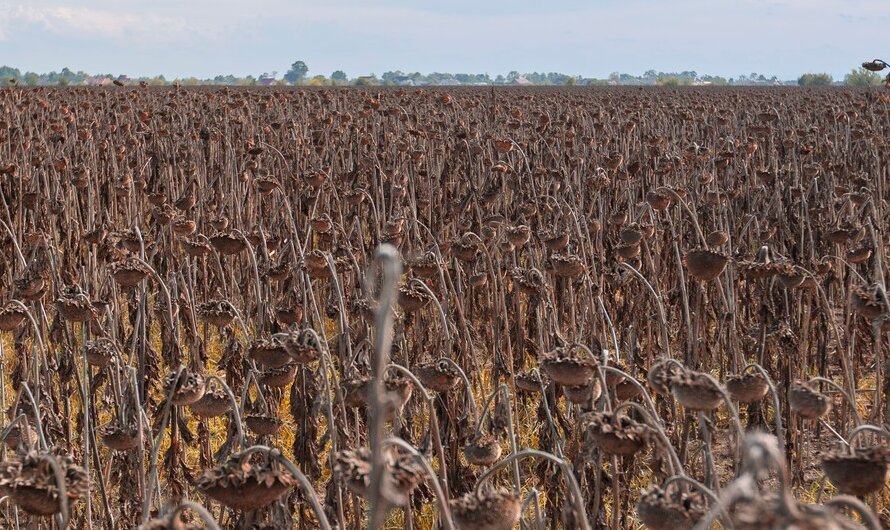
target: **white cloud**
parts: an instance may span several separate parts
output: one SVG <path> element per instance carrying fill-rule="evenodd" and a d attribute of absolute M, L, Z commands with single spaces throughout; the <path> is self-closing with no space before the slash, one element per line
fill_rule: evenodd
<path fill-rule="evenodd" d="M 125 12 L 87 7 L 75 7 L 56 5 L 14 5 L 3 2 L 0 6 L 0 39 L 8 40 L 20 27 L 37 26 L 50 33 L 65 36 L 83 38 L 108 39 L 119 41 L 147 38 L 168 42 L 195 36 L 208 36 L 211 32 L 206 25 L 194 24 L 179 16 L 168 16 L 151 13 Z"/>

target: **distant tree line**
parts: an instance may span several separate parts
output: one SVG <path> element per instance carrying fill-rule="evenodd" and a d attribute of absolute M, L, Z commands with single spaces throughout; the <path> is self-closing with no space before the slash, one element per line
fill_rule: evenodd
<path fill-rule="evenodd" d="M 8 66 L 0 66 L 0 86 L 15 84 L 33 86 L 66 85 L 95 85 L 144 83 L 157 86 L 176 84 L 183 85 L 277 86 L 294 85 L 317 86 L 400 86 L 455 85 L 526 85 L 549 86 L 570 85 L 593 86 L 619 85 L 642 86 L 680 86 L 703 85 L 726 86 L 775 85 L 826 86 L 838 84 L 829 73 L 805 73 L 795 80 L 781 80 L 774 76 L 752 73 L 728 78 L 703 74 L 694 71 L 664 72 L 649 70 L 640 75 L 615 72 L 604 78 L 591 78 L 554 72 L 526 72 L 512 71 L 504 75 L 435 72 L 424 74 L 419 72 L 387 71 L 378 76 L 373 73 L 351 77 L 340 69 L 328 75 L 310 75 L 310 69 L 304 61 L 295 61 L 281 77 L 275 72 L 265 72 L 257 76 L 218 75 L 212 78 L 187 77 L 167 80 L 164 76 L 130 78 L 124 75 L 94 74 L 62 68 L 59 72 L 40 73 L 27 72 Z M 842 84 L 850 86 L 878 86 L 883 79 L 878 74 L 859 68 L 846 75 Z"/>

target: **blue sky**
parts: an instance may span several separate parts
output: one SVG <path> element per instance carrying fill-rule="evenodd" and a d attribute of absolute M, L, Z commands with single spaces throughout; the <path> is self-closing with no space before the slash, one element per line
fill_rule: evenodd
<path fill-rule="evenodd" d="M 342 69 L 352 77 L 391 70 L 485 73 L 548 71 L 604 78 L 614 71 L 639 74 L 649 69 L 668 71 L 690 70 L 729 77 L 755 72 L 791 79 L 804 72 L 830 72 L 838 78 L 863 61 L 887 51 L 886 31 L 890 26 L 890 3 L 886 0 L 423 0 L 249 0 L 0 0 L 0 63 L 40 72 L 68 68 L 96 73 L 207 77 L 219 74 L 254 75 L 277 70 L 280 77 L 295 59 L 305 60 L 312 75 Z"/>

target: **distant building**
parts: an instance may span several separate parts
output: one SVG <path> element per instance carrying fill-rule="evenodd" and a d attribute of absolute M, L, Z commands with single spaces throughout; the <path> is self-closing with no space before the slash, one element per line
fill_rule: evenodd
<path fill-rule="evenodd" d="M 514 85 L 523 86 L 531 86 L 534 84 L 533 83 L 523 76 L 519 76 L 514 80 L 512 84 Z"/>

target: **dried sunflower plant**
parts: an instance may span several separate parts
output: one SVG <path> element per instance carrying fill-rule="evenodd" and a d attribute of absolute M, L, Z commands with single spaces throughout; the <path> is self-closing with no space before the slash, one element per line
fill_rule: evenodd
<path fill-rule="evenodd" d="M 515 88 L 159 88 L 121 84 L 103 88 L 6 87 L 0 96 L 0 527 L 22 529 L 443 529 L 447 530 L 880 528 L 890 520 L 887 474 L 890 467 L 887 274 L 890 102 L 879 91 L 851 89 Z M 877 72 L 888 65 L 875 59 L 863 67 Z"/>

